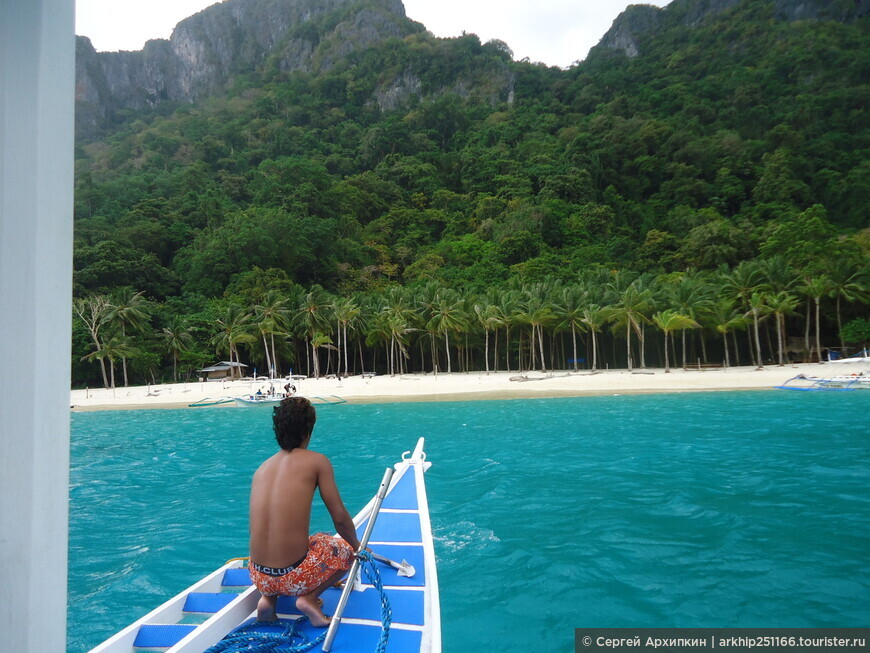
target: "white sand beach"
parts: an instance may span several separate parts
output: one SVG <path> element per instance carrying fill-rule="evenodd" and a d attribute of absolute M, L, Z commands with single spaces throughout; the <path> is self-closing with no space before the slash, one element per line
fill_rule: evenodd
<path fill-rule="evenodd" d="M 573 372 L 559 371 L 544 374 L 539 372 L 486 372 L 363 376 L 294 380 L 299 395 L 310 397 L 322 397 L 328 400 L 338 397 L 353 403 L 386 403 L 406 401 L 450 401 L 655 393 L 770 389 L 799 374 L 826 376 L 861 372 L 868 364 L 793 364 L 782 366 L 771 365 L 759 370 L 751 366 L 710 369 L 673 369 L 667 374 L 664 369 L 588 371 Z M 205 399 L 240 396 L 268 388 L 268 381 L 214 381 L 101 389 L 72 390 L 70 406 L 74 411 L 161 408 L 180 408 Z M 279 391 L 285 382 L 281 379 L 274 384 Z M 233 407 L 232 402 L 221 406 Z"/>

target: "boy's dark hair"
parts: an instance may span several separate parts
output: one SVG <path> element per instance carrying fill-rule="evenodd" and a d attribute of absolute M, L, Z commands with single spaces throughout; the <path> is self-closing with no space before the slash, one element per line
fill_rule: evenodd
<path fill-rule="evenodd" d="M 300 446 L 305 439 L 312 433 L 316 420 L 316 413 L 314 408 L 307 398 L 295 396 L 286 398 L 277 406 L 273 410 L 273 421 L 275 436 L 280 447 L 289 452 Z"/>

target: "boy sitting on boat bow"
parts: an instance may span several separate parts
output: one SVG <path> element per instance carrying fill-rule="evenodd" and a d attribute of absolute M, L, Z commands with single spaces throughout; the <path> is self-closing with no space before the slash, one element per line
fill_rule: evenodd
<path fill-rule="evenodd" d="M 335 480 L 332 465 L 325 455 L 307 450 L 316 419 L 315 409 L 305 397 L 287 397 L 273 411 L 274 432 L 281 450 L 262 464 L 253 476 L 250 500 L 250 571 L 252 580 L 263 595 L 258 604 L 257 620 L 270 621 L 277 619 L 276 608 L 278 595 L 296 596 L 296 606 L 316 626 L 327 626 L 330 619 L 322 611 L 317 597 L 326 589 L 338 581 L 351 566 L 359 544 L 352 519 L 342 501 Z M 325 533 L 309 534 L 311 508 L 315 489 L 319 489 L 320 495 L 341 538 Z"/>

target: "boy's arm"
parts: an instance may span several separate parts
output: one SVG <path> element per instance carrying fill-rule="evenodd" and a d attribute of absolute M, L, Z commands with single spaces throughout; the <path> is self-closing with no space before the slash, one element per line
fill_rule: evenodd
<path fill-rule="evenodd" d="M 321 497 L 332 519 L 338 533 L 356 552 L 360 546 L 352 519 L 342 501 L 335 481 L 333 468 L 329 460 L 324 456 L 318 468 L 318 486 Z"/>

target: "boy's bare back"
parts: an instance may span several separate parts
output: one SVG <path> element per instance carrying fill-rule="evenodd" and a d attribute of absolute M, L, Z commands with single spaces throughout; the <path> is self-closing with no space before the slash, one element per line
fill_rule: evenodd
<path fill-rule="evenodd" d="M 276 619 L 277 595 L 295 596 L 297 608 L 310 618 L 313 625 L 324 626 L 330 623 L 315 599 L 329 586 L 335 583 L 350 568 L 353 555 L 359 546 L 354 524 L 341 499 L 335 480 L 332 465 L 326 456 L 308 450 L 317 413 L 305 397 L 286 397 L 273 412 L 274 432 L 281 450 L 263 463 L 255 473 L 252 482 L 250 500 L 250 570 L 255 583 L 262 594 L 257 610 L 258 620 L 269 621 Z M 314 489 L 318 490 L 341 539 L 336 539 L 323 532 L 308 537 Z"/>
<path fill-rule="evenodd" d="M 303 447 L 289 451 L 281 450 L 262 464 L 253 477 L 250 502 L 250 556 L 260 565 L 280 568 L 298 563 L 307 554 L 312 500 L 315 488 L 319 489 L 321 497 L 340 535 L 356 549 L 359 545 L 352 520 L 341 499 L 335 480 L 332 465 L 326 456 Z"/>
<path fill-rule="evenodd" d="M 303 449 L 297 448 L 289 452 L 282 450 L 264 462 L 253 476 L 250 500 L 250 551 L 252 559 L 264 566 L 283 567 L 296 563 L 306 555 L 308 547 L 310 517 L 313 495 L 318 483 L 319 471 L 328 460 L 321 454 Z"/>

